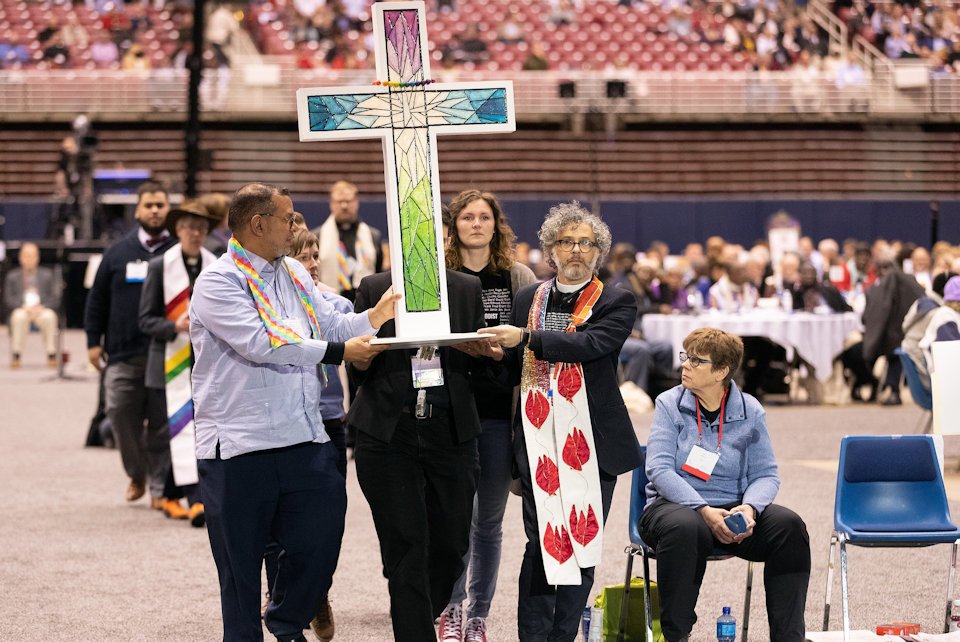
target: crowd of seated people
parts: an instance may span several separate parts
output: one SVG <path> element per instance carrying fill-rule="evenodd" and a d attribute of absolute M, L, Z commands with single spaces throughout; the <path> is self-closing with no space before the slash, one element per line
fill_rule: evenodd
<path fill-rule="evenodd" d="M 569 0 L 529 0 L 519 3 L 481 3 L 477 0 L 428 3 L 433 58 L 444 67 L 523 69 L 756 70 L 760 72 L 795 69 L 798 83 L 819 83 L 822 78 L 835 78 L 839 86 L 861 81 L 863 70 L 852 62 L 829 57 L 829 37 L 804 10 L 805 3 L 788 0 L 725 0 L 716 4 L 700 0 L 664 0 L 653 3 Z M 71 6 L 47 0 L 34 4 L 5 0 L 0 3 L 0 68 L 148 70 L 182 65 L 191 46 L 192 10 L 187 3 L 95 0 Z M 298 0 L 291 2 L 251 2 L 245 23 L 262 54 L 290 55 L 298 68 L 354 69 L 373 68 L 371 14 L 372 0 Z M 921 57 L 948 71 L 960 67 L 960 38 L 956 6 L 941 0 L 904 3 L 838 0 L 834 8 L 853 34 L 861 34 L 892 58 Z M 222 43 L 212 31 L 207 37 L 214 45 L 203 55 L 209 67 L 224 67 Z M 217 16 L 210 16 L 211 27 L 217 30 Z"/>
<path fill-rule="evenodd" d="M 957 320 L 955 309 L 960 309 L 960 279 L 954 282 L 947 298 L 943 294 L 951 277 L 960 275 L 960 248 L 941 241 L 930 249 L 907 242 L 879 240 L 869 243 L 855 239 L 837 240 L 802 237 L 795 251 L 785 253 L 774 265 L 765 240 L 748 249 L 715 236 L 702 243 L 690 243 L 676 256 L 661 242 L 654 242 L 642 253 L 626 242 L 615 245 L 603 276 L 607 286 L 629 289 L 638 299 L 638 316 L 633 333 L 620 356 L 624 378 L 653 395 L 660 391 L 657 380 L 670 375 L 675 347 L 643 336 L 641 318 L 646 314 L 699 314 L 714 310 L 737 314 L 753 312 L 761 298 L 775 301 L 775 307 L 793 312 L 824 314 L 855 312 L 862 315 L 863 330 L 848 338 L 839 357 L 853 400 L 899 405 L 902 370 L 893 351 L 903 345 L 925 373 L 930 346 L 939 325 Z M 783 347 L 757 337 L 746 338 L 744 386 L 761 396 L 766 392 L 783 392 L 773 389 L 769 365 L 787 361 Z M 887 361 L 885 369 L 876 365 L 881 356 Z M 947 302 L 948 310 L 935 314 Z"/>
<path fill-rule="evenodd" d="M 734 0 L 714 4 L 701 0 L 666 0 L 654 3 L 569 0 L 527 0 L 520 3 L 461 1 L 428 3 L 432 58 L 444 67 L 526 70 L 568 69 L 714 70 L 787 69 L 807 51 L 817 66 L 828 51 L 827 35 L 791 0 L 763 3 Z M 261 52 L 278 55 L 294 54 L 298 68 L 373 68 L 370 0 L 299 1 L 291 3 L 253 2 L 247 23 Z"/>
<path fill-rule="evenodd" d="M 956 3 L 939 0 L 916 0 L 909 2 L 875 2 L 871 0 L 835 0 L 834 11 L 846 23 L 850 37 L 861 35 L 891 59 L 924 59 L 934 68 L 953 73 L 960 71 L 960 17 Z"/>
<path fill-rule="evenodd" d="M 46 1 L 28 4 L 19 0 L 0 0 L 0 69 L 52 69 L 119 70 L 139 73 L 185 66 L 186 58 L 192 47 L 193 17 L 192 6 L 174 2 L 125 2 L 105 0 L 69 3 Z M 204 53 L 205 67 L 214 68 L 225 65 L 223 44 L 239 26 L 231 11 L 224 5 L 217 5 L 207 18 L 206 36 L 209 47 Z"/>

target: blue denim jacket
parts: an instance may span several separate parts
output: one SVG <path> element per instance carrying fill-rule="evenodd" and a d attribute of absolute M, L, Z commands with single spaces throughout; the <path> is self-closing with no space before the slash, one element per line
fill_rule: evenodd
<path fill-rule="evenodd" d="M 709 480 L 704 481 L 682 470 L 689 454 L 698 441 L 696 396 L 681 385 L 662 393 L 656 400 L 654 417 L 648 441 L 645 466 L 649 482 L 646 488 L 647 507 L 660 496 L 671 502 L 694 508 L 744 503 L 753 506 L 759 514 L 773 501 L 779 488 L 778 472 L 762 406 L 754 397 L 739 390 L 735 383 L 731 382 L 724 410 L 723 432 L 719 459 Z M 711 423 L 703 422 L 703 448 L 712 452 L 717 451 L 719 417 Z"/>

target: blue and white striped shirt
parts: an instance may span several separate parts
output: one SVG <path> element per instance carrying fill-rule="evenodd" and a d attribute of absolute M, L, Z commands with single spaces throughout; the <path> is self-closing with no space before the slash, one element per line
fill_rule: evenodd
<path fill-rule="evenodd" d="M 306 339 L 301 343 L 272 348 L 245 277 L 226 253 L 198 277 L 190 303 L 190 332 L 195 361 L 192 375 L 197 458 L 214 459 L 218 443 L 221 458 L 226 459 L 246 453 L 310 442 L 328 442 L 319 411 L 322 385 L 317 369 L 327 351 L 329 341 L 342 343 L 352 337 L 377 334 L 369 321 L 369 312 L 341 314 L 313 288 L 311 297 L 324 340 Z M 266 283 L 266 292 L 280 317 L 298 322 L 301 328 L 310 328 L 309 321 L 293 282 L 281 258 L 271 262 L 248 252 L 252 265 Z M 298 261 L 286 260 L 302 284 L 313 284 L 310 276 Z"/>

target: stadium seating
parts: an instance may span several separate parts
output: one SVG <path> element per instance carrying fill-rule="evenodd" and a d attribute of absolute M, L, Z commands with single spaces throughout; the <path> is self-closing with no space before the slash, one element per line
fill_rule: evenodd
<path fill-rule="evenodd" d="M 610 67 L 673 71 L 696 70 L 739 70 L 749 67 L 749 59 L 719 45 L 703 42 L 696 28 L 686 37 L 677 36 L 668 29 L 668 13 L 655 4 L 639 3 L 629 7 L 619 5 L 613 0 L 595 0 L 582 4 L 575 24 L 557 26 L 549 21 L 549 3 L 545 0 L 460 0 L 452 12 L 439 12 L 431 9 L 428 15 L 432 56 L 435 62 L 441 61 L 444 50 L 451 46 L 471 22 L 479 23 L 481 36 L 487 46 L 488 60 L 479 66 L 488 70 L 521 70 L 531 44 L 538 42 L 543 44 L 551 70 L 600 70 Z M 290 8 L 282 12 L 269 4 L 252 5 L 250 25 L 263 53 L 273 55 L 290 54 L 296 46 L 289 25 L 295 19 Z M 497 29 L 490 26 L 501 24 L 512 8 L 512 16 L 522 27 L 524 40 L 508 44 L 497 40 Z M 721 30 L 725 21 L 720 15 L 705 11 L 702 20 Z"/>

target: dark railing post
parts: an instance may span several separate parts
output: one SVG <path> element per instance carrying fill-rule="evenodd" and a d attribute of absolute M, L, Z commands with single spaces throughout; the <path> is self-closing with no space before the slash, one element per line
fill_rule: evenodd
<path fill-rule="evenodd" d="M 936 200 L 931 200 L 929 206 L 930 210 L 931 226 L 930 249 L 939 241 L 939 202 Z"/>
<path fill-rule="evenodd" d="M 197 196 L 197 176 L 200 166 L 200 140 L 201 134 L 199 90 L 202 78 L 205 19 L 205 0 L 194 0 L 194 18 L 192 38 L 192 44 L 193 50 L 187 61 L 187 67 L 189 71 L 188 100 L 188 110 L 185 131 L 185 147 L 186 161 L 185 194 L 189 199 Z"/>

